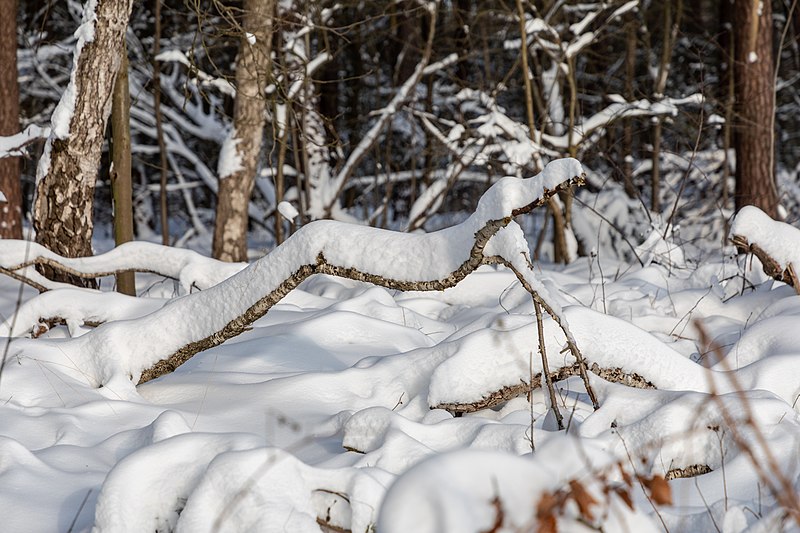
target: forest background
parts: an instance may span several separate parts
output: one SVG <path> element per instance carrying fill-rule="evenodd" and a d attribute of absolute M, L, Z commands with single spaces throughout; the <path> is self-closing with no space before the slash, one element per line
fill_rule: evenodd
<path fill-rule="evenodd" d="M 632 260 L 636 246 L 654 229 L 687 245 L 702 237 L 722 244 L 733 209 L 751 203 L 790 222 L 798 216 L 796 187 L 800 12 L 792 1 L 545 2 L 461 0 L 429 4 L 415 1 L 331 2 L 248 0 L 242 3 L 97 1 L 97 36 L 81 35 L 83 5 L 70 2 L 19 2 L 17 16 L 3 16 L 0 67 L 0 135 L 7 135 L 0 169 L 0 189 L 8 199 L 0 226 L 2 236 L 20 238 L 24 220 L 37 230 L 36 240 L 63 256 L 91 255 L 94 225 L 103 236 L 155 241 L 204 250 L 223 260 L 246 261 L 248 248 L 258 257 L 312 219 L 331 218 L 399 230 L 433 230 L 464 220 L 488 185 L 503 175 L 530 176 L 557 157 L 577 156 L 589 171 L 589 187 L 577 196 L 551 200 L 549 211 L 528 221 L 537 256 L 563 263 L 596 250 Z M 3 15 L 15 12 L 17 0 L 2 0 Z M 107 127 L 113 97 L 117 128 Z M 697 225 L 677 231 L 687 216 Z M 112 209 L 115 183 L 122 188 Z"/>

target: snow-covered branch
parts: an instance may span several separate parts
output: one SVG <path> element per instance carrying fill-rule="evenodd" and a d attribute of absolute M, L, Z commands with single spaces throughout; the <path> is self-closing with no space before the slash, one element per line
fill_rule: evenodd
<path fill-rule="evenodd" d="M 33 265 L 46 265 L 56 270 L 83 278 L 94 278 L 113 275 L 125 271 L 147 272 L 175 279 L 180 282 L 185 292 L 189 293 L 193 288 L 204 290 L 228 278 L 245 267 L 244 263 L 227 263 L 203 256 L 191 250 L 181 249 L 145 242 L 131 242 L 123 244 L 106 253 L 88 257 L 70 258 L 59 255 L 36 243 L 18 240 L 0 240 L 0 268 L 7 272 L 11 272 L 26 277 L 25 270 Z M 40 277 L 33 281 L 47 289 L 56 288 L 63 286 Z"/>
<path fill-rule="evenodd" d="M 30 125 L 21 132 L 10 136 L 0 137 L 0 158 L 21 156 L 25 155 L 25 147 L 34 142 L 45 139 L 50 136 L 50 128 L 46 127 L 42 127 L 35 125 Z"/>
<path fill-rule="evenodd" d="M 628 102 L 617 96 L 611 96 L 615 101 L 601 111 L 586 119 L 580 124 L 576 125 L 576 130 L 572 135 L 566 134 L 558 136 L 542 134 L 542 140 L 556 150 L 568 150 L 571 142 L 573 146 L 579 146 L 585 143 L 593 133 L 623 118 L 647 116 L 677 115 L 680 106 L 687 105 L 698 105 L 703 103 L 703 96 L 698 93 L 682 98 L 665 98 L 654 102 L 644 99 Z"/>
<path fill-rule="evenodd" d="M 173 301 L 159 310 L 136 320 L 106 323 L 82 336 L 60 345 L 78 365 L 83 361 L 86 368 L 80 368 L 80 376 L 90 375 L 97 385 L 130 378 L 143 382 L 170 372 L 199 352 L 220 344 L 240 334 L 310 275 L 321 273 L 368 282 L 399 290 L 441 290 L 455 285 L 482 264 L 496 263 L 499 256 L 518 271 L 548 312 L 558 315 L 561 307 L 534 275 L 521 253 L 527 246 L 518 226 L 512 223 L 513 217 L 526 213 L 543 204 L 557 192 L 582 182 L 582 168 L 574 158 L 551 162 L 539 176 L 530 179 L 504 178 L 491 187 L 480 200 L 475 213 L 459 226 L 424 235 L 401 233 L 331 221 L 318 221 L 305 226 L 272 252 L 222 283 Z M 560 321 L 567 339 L 572 339 L 565 321 Z M 119 340 L 134 337 L 138 340 L 134 346 Z M 513 231 L 503 230 L 511 223 Z"/>

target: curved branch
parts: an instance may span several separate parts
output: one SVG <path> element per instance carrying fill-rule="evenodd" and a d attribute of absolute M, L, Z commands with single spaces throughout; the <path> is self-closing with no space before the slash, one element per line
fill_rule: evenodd
<path fill-rule="evenodd" d="M 271 254 L 252 265 L 244 274 L 264 263 L 268 265 L 273 257 L 279 265 L 288 253 L 293 257 L 305 255 L 302 248 L 293 253 L 292 248 L 299 242 L 298 248 L 314 240 L 314 229 L 320 228 L 321 241 L 314 246 L 316 255 L 314 262 L 306 262 L 295 268 L 274 288 L 220 328 L 207 335 L 185 344 L 167 357 L 160 360 L 142 372 L 139 383 L 144 383 L 174 370 L 199 352 L 214 347 L 243 332 L 304 280 L 314 274 L 326 274 L 370 283 L 392 289 L 404 291 L 440 291 L 454 286 L 480 266 L 494 261 L 482 253 L 491 237 L 511 222 L 513 217 L 527 213 L 544 204 L 554 195 L 573 186 L 583 184 L 582 171 L 578 176 L 577 167 L 572 167 L 573 174 L 569 177 L 561 173 L 559 166 L 574 160 L 563 160 L 557 165 L 551 164 L 538 177 L 527 180 L 508 178 L 497 183 L 479 201 L 479 211 L 459 226 L 427 235 L 412 235 L 343 224 L 331 221 L 321 221 L 305 226 Z M 426 275 L 427 260 L 435 261 L 432 254 L 445 253 L 462 242 L 465 235 L 472 233 L 472 243 L 467 258 L 456 267 L 428 280 L 402 279 L 400 275 L 410 275 L 398 269 L 387 268 L 391 273 L 373 273 L 364 268 L 343 264 L 355 260 L 344 253 L 343 261 L 332 261 L 327 258 L 325 248 L 332 247 L 335 255 L 340 255 L 342 251 L 338 243 L 327 242 L 330 235 L 335 235 L 339 232 L 326 232 L 320 224 L 345 231 L 344 228 L 363 245 L 371 244 L 376 254 L 384 253 L 388 241 L 375 243 L 374 238 L 389 235 L 397 240 L 413 241 L 417 246 L 404 247 L 397 241 L 393 245 L 400 250 L 398 260 L 404 260 L 406 268 L 422 270 L 421 275 Z M 529 191 L 514 186 L 540 185 L 539 190 Z M 509 201 L 525 202 L 519 207 L 510 207 Z M 544 308 L 550 312 L 555 312 L 545 303 Z M 481 212 L 481 207 L 494 213 Z M 440 263 L 446 265 L 448 261 L 446 257 Z M 193 296 L 209 295 L 210 291 Z M 416 256 L 415 251 L 426 257 Z"/>
<path fill-rule="evenodd" d="M 730 239 L 733 244 L 739 249 L 746 253 L 751 253 L 757 257 L 761 263 L 764 273 L 776 280 L 781 281 L 793 287 L 800 295 L 800 284 L 793 264 L 789 263 L 783 264 L 773 257 L 758 244 L 749 242 L 747 237 L 742 235 L 732 235 Z"/>

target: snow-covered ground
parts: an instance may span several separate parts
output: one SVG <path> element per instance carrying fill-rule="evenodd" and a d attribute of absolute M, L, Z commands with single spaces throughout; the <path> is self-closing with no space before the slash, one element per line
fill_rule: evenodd
<path fill-rule="evenodd" d="M 172 373 L 132 389 L 82 378 L 69 361 L 75 345 L 64 337 L 83 335 L 89 327 L 56 327 L 38 338 L 1 339 L 6 355 L 0 383 L 0 513 L 3 531 L 280 531 L 427 532 L 588 531 L 599 524 L 606 531 L 769 531 L 798 528 L 774 494 L 796 502 L 800 461 L 800 421 L 796 411 L 800 385 L 800 298 L 793 288 L 765 277 L 757 261 L 729 254 L 692 266 L 669 249 L 670 259 L 653 250 L 645 267 L 617 263 L 602 256 L 579 259 L 567 267 L 536 265 L 535 274 L 559 305 L 585 358 L 611 381 L 589 374 L 601 408 L 595 411 L 578 375 L 557 382 L 557 400 L 567 429 L 559 431 L 545 388 L 536 388 L 529 403 L 523 387 L 541 368 L 533 303 L 514 275 L 503 267 L 483 266 L 455 287 L 439 292 L 399 292 L 344 279 L 316 275 L 288 294 L 247 332 L 222 345 L 200 353 Z M 134 318 L 161 308 L 177 284 L 142 275 L 138 287 L 151 298 L 139 308 L 97 298 L 98 315 L 103 320 Z M 563 335 L 550 318 L 544 318 L 544 335 L 551 372 L 574 365 Z M 11 321 L 17 307 L 20 283 L 0 276 L 0 312 Z M 108 359 L 153 343 L 128 329 L 102 356 Z M 457 415 L 435 406 L 469 406 L 515 388 L 491 406 Z M 79 308 L 85 292 L 71 290 L 59 301 L 40 304 L 53 309 Z M 22 302 L 37 302 L 35 290 L 23 289 Z M 179 316 L 174 320 L 201 321 L 199 316 Z"/>

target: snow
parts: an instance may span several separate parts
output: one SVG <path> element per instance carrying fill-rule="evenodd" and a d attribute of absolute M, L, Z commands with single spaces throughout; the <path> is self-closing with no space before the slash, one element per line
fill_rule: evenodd
<path fill-rule="evenodd" d="M 75 51 L 73 57 L 73 67 L 70 77 L 70 81 L 53 113 L 51 120 L 52 135 L 59 139 L 66 139 L 69 135 L 70 124 L 74 112 L 76 93 L 76 67 L 83 47 L 94 40 L 97 0 L 87 0 L 83 8 L 82 22 L 74 34 L 77 40 Z"/>
<path fill-rule="evenodd" d="M 797 443 L 800 436 L 797 398 L 800 393 L 800 296 L 790 287 L 765 277 L 756 259 L 719 254 L 697 266 L 655 227 L 639 247 L 645 264 L 632 266 L 602 254 L 578 259 L 567 267 L 536 263 L 531 270 L 524 225 L 512 220 L 485 245 L 484 257 L 503 255 L 567 325 L 567 334 L 547 315 L 542 324 L 548 364 L 554 372 L 575 362 L 564 346 L 569 333 L 591 366 L 642 378 L 657 388 L 642 389 L 588 375 L 601 407 L 594 411 L 582 380 L 575 376 L 556 382 L 557 400 L 567 428 L 559 431 L 545 390 L 524 391 L 476 412 L 456 416 L 436 405 L 484 401 L 501 388 L 523 385 L 542 369 L 532 298 L 509 269 L 484 265 L 450 290 L 403 292 L 318 274 L 304 281 L 240 336 L 197 355 L 168 375 L 134 388 L 139 371 L 153 361 L 227 323 L 302 264 L 323 253 L 328 262 L 401 279 L 434 278 L 462 264 L 478 229 L 584 169 L 576 160 L 552 162 L 534 179 L 503 178 L 485 194 L 473 215 L 458 226 L 430 234 L 403 234 L 327 221 L 307 224 L 282 246 L 251 265 L 228 265 L 193 253 L 135 241 L 97 257 L 65 260 L 24 241 L 0 241 L 0 267 L 17 268 L 35 256 L 66 262 L 73 270 L 109 272 L 128 264 L 177 279 L 180 295 L 148 297 L 140 274 L 140 297 L 57 286 L 41 295 L 25 288 L 18 308 L 19 282 L 0 276 L 1 339 L 6 354 L 0 382 L 0 511 L 7 531 L 305 531 L 457 532 L 537 530 L 552 518 L 560 530 L 653 531 L 772 531 L 795 528 L 769 486 L 785 481 L 790 491 L 798 491 Z M 800 231 L 747 207 L 733 220 L 732 229 L 787 262 L 798 260 Z M 665 482 L 669 495 L 655 501 L 648 483 L 696 464 L 709 467 L 709 473 Z M 27 334 L 42 318 L 65 319 L 35 339 Z M 698 323 L 719 349 L 705 345 Z"/>
<path fill-rule="evenodd" d="M 295 220 L 299 215 L 298 211 L 290 202 L 282 201 L 278 204 L 277 208 L 280 214 L 287 220 L 291 222 Z"/>
<path fill-rule="evenodd" d="M 47 138 L 50 134 L 50 129 L 31 124 L 25 128 L 23 132 L 8 136 L 0 136 L 0 158 L 10 156 L 24 156 L 26 153 L 24 149 L 26 145 L 39 139 Z"/>
<path fill-rule="evenodd" d="M 244 170 L 241 153 L 239 152 L 238 147 L 240 140 L 237 136 L 235 128 L 231 128 L 221 147 L 219 156 L 217 172 L 221 180 L 236 173 Z"/>

